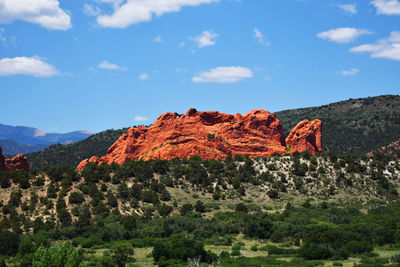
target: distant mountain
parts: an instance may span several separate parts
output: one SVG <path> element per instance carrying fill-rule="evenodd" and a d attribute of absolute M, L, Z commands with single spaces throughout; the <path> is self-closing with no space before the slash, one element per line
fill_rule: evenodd
<path fill-rule="evenodd" d="M 92 135 L 85 139 L 72 144 L 64 145 L 61 144 L 53 145 L 39 152 L 32 153 L 26 155 L 30 164 L 32 169 L 41 169 L 47 166 L 76 166 L 84 159 L 92 156 L 96 156 L 100 157 L 106 154 L 108 149 L 122 134 L 127 132 L 128 128 L 113 130 L 108 130 Z"/>
<path fill-rule="evenodd" d="M 317 118 L 322 120 L 322 151 L 331 151 L 339 153 L 352 152 L 357 154 L 370 152 L 390 144 L 400 139 L 400 96 L 396 95 L 383 95 L 383 96 L 355 99 L 351 99 L 322 106 L 281 111 L 276 113 L 278 118 L 282 121 L 283 127 L 286 134 L 290 131 L 297 122 L 306 119 L 312 119 Z"/>
<path fill-rule="evenodd" d="M 60 143 L 63 144 L 67 144 L 82 140 L 94 134 L 86 131 L 76 131 L 68 133 L 63 134 L 55 133 L 46 133 L 38 129 L 32 127 L 18 126 L 12 126 L 0 124 L 0 140 L 12 140 L 22 145 L 48 144 L 48 145 Z"/>
<path fill-rule="evenodd" d="M 4 155 L 15 155 L 21 153 L 25 154 L 39 151 L 44 149 L 48 147 L 50 145 L 45 144 L 27 145 L 21 145 L 16 142 L 12 140 L 0 140 L 0 147 L 2 147 Z"/>
<path fill-rule="evenodd" d="M 29 153 L 41 150 L 53 144 L 70 144 L 84 139 L 94 134 L 86 131 L 76 131 L 62 134 L 58 133 L 46 133 L 38 129 L 32 127 L 18 126 L 12 126 L 0 124 L 0 144 L 3 148 L 3 153 L 10 155 L 14 155 L 20 153 Z"/>

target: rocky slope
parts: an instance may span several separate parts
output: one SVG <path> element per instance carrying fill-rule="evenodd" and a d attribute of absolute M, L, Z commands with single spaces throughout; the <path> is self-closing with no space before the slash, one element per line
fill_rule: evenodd
<path fill-rule="evenodd" d="M 29 165 L 26 157 L 22 154 L 18 154 L 17 156 L 10 158 L 3 156 L 2 152 L 2 148 L 0 146 L 0 171 L 11 170 L 22 170 L 29 171 Z"/>
<path fill-rule="evenodd" d="M 379 152 L 388 155 L 396 156 L 394 157 L 400 158 L 400 140 L 398 140 L 388 145 L 381 148 L 368 153 L 369 156 L 372 156 L 375 152 Z"/>
<path fill-rule="evenodd" d="M 307 120 L 302 122 L 293 129 L 287 140 L 291 146 L 287 148 L 282 129 L 282 124 L 275 114 L 264 110 L 254 110 L 244 115 L 239 114 L 231 115 L 215 111 L 207 112 L 200 112 L 191 108 L 186 114 L 166 113 L 162 115 L 149 127 L 140 126 L 130 128 L 127 133 L 122 135 L 109 149 L 106 155 L 101 158 L 94 157 L 84 160 L 79 164 L 78 169 L 83 169 L 89 161 L 99 164 L 104 162 L 108 164 L 115 163 L 122 164 L 129 160 L 144 159 L 142 160 L 157 159 L 188 158 L 193 155 L 197 155 L 204 159 L 219 159 L 237 154 L 248 155 L 253 158 L 270 156 L 274 154 L 284 154 L 289 152 L 309 150 L 313 153 L 321 152 L 321 121 L 315 120 L 311 122 Z"/>

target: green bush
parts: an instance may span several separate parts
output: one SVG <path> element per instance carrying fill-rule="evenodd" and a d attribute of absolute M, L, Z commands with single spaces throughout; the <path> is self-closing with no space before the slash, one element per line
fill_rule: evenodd
<path fill-rule="evenodd" d="M 161 241 L 156 242 L 153 251 L 153 257 L 156 262 L 168 260 L 178 260 L 185 261 L 189 258 L 200 257 L 201 261 L 207 261 L 206 252 L 204 249 L 204 245 L 201 241 L 189 238 L 182 235 L 175 235 Z"/>
<path fill-rule="evenodd" d="M 33 258 L 32 267 L 61 267 L 65 266 L 72 267 L 77 267 L 84 266 L 82 262 L 83 258 L 82 253 L 78 251 L 69 243 L 64 243 L 64 244 L 57 246 L 47 248 L 45 247 L 39 247 L 35 253 Z"/>
<path fill-rule="evenodd" d="M 326 259 L 332 256 L 332 254 L 331 250 L 318 245 L 313 243 L 304 243 L 300 248 L 299 252 L 300 256 L 304 257 L 307 260 L 319 260 Z"/>
<path fill-rule="evenodd" d="M 78 192 L 74 191 L 76 192 L 72 192 L 69 197 L 69 203 L 76 204 L 80 204 L 84 202 L 85 200 L 84 195 L 82 193 Z"/>

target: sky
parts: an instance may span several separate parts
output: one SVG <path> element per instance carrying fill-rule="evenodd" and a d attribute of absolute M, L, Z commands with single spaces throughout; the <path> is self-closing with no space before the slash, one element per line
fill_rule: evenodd
<path fill-rule="evenodd" d="M 200 111 L 215 110 L 232 114 L 245 113 L 254 109 L 263 109 L 273 112 L 288 109 L 322 105 L 346 99 L 400 93 L 400 0 L 152 0 L 0 0 L 0 123 L 10 125 L 32 126 L 47 132 L 65 132 L 80 130 L 96 132 L 142 124 L 149 125 L 161 114 L 167 112 L 185 113 L 192 106 Z"/>

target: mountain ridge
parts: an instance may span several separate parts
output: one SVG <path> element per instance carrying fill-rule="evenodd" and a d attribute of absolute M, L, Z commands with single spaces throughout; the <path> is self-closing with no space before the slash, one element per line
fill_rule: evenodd
<path fill-rule="evenodd" d="M 63 144 L 68 144 L 85 139 L 94 133 L 86 131 L 76 131 L 65 133 L 47 133 L 33 127 L 23 126 L 13 126 L 2 124 L 0 124 L 0 143 L 2 147 L 5 154 L 15 155 L 21 153 L 29 153 L 38 151 L 43 149 L 51 145 L 60 143 Z"/>

